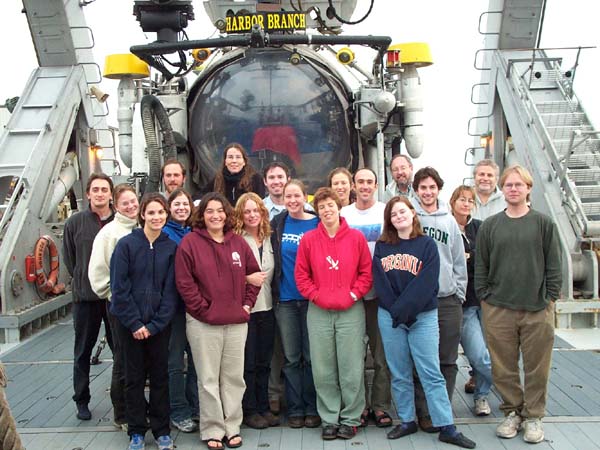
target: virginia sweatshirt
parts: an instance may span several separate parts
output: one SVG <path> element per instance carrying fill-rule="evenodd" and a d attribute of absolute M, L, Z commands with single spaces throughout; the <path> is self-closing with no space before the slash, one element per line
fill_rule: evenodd
<path fill-rule="evenodd" d="M 389 312 L 393 320 L 393 327 L 403 324 L 410 326 L 415 320 L 419 313 L 438 308 L 438 281 L 440 270 L 440 261 L 437 246 L 433 239 L 427 236 L 420 236 L 415 238 L 406 240 L 402 239 L 396 244 L 390 244 L 378 241 L 375 248 L 373 262 L 373 279 L 380 306 Z"/>

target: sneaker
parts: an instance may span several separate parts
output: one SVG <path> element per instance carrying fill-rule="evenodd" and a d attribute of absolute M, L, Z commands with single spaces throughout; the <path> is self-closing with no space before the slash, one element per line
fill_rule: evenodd
<path fill-rule="evenodd" d="M 257 413 L 246 416 L 243 417 L 243 423 L 247 426 L 254 429 L 263 429 L 268 428 L 269 425 L 267 421 L 264 417 Z"/>
<path fill-rule="evenodd" d="M 145 450 L 145 444 L 144 437 L 141 435 L 137 434 L 133 434 L 130 439 L 130 444 L 129 442 L 128 450 Z"/>
<path fill-rule="evenodd" d="M 187 419 L 184 419 L 180 421 L 175 420 L 171 420 L 172 425 L 176 428 L 185 433 L 191 433 L 197 430 L 198 430 L 198 424 L 194 422 L 191 418 Z"/>
<path fill-rule="evenodd" d="M 476 443 L 465 436 L 461 433 L 457 432 L 453 434 L 448 434 L 441 432 L 439 435 L 439 441 L 443 442 L 458 446 L 463 448 L 472 449 L 476 448 Z"/>
<path fill-rule="evenodd" d="M 77 412 L 76 417 L 80 420 L 91 420 L 92 416 L 87 404 L 77 404 Z"/>
<path fill-rule="evenodd" d="M 357 427 L 355 426 L 341 425 L 338 430 L 337 435 L 338 438 L 345 439 L 352 439 L 357 433 Z"/>
<path fill-rule="evenodd" d="M 387 439 L 396 439 L 412 434 L 416 433 L 418 431 L 418 427 L 416 422 L 412 421 L 413 422 L 404 422 L 398 425 L 391 430 L 387 435 Z"/>
<path fill-rule="evenodd" d="M 173 450 L 174 448 L 174 444 L 172 438 L 168 435 L 164 435 L 158 437 L 155 442 L 159 450 Z"/>
<path fill-rule="evenodd" d="M 483 397 L 482 398 L 476 399 L 474 402 L 474 412 L 476 416 L 485 416 L 490 415 L 491 411 L 490 405 L 489 404 L 487 398 Z"/>
<path fill-rule="evenodd" d="M 496 428 L 496 436 L 507 439 L 514 438 L 517 434 L 521 427 L 522 418 L 513 410 Z"/>
<path fill-rule="evenodd" d="M 544 440 L 544 433 L 542 425 L 541 419 L 537 418 L 535 419 L 528 419 L 523 422 L 524 436 L 524 441 L 530 443 L 538 443 Z"/>

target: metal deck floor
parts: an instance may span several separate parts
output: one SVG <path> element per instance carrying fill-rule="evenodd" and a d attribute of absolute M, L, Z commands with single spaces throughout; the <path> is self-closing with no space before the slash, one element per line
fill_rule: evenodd
<path fill-rule="evenodd" d="M 101 356 L 102 363 L 91 368 L 92 420 L 87 422 L 76 419 L 72 395 L 72 362 L 73 330 L 71 320 L 66 320 L 47 329 L 0 356 L 10 377 L 6 392 L 23 441 L 28 450 L 73 449 L 126 449 L 128 441 L 126 434 L 113 428 L 111 405 L 108 391 L 112 364 L 110 349 L 105 349 Z M 546 440 L 535 447 L 538 449 L 573 450 L 600 449 L 600 356 L 597 352 L 576 350 L 557 337 L 553 354 L 552 372 L 547 405 L 548 415 L 544 420 Z M 370 450 L 405 449 L 424 450 L 457 448 L 437 441 L 437 436 L 421 432 L 402 439 L 391 441 L 386 439 L 385 431 L 372 426 L 362 429 L 356 437 L 348 441 L 337 440 L 325 442 L 320 439 L 320 429 L 294 429 L 282 426 L 259 431 L 243 427 L 244 449 L 301 450 L 325 449 L 329 450 L 354 449 Z M 489 399 L 493 412 L 489 418 L 476 418 L 471 414 L 472 396 L 464 393 L 462 387 L 467 378 L 466 361 L 461 355 L 459 362 L 459 373 L 453 403 L 454 414 L 460 430 L 477 442 L 477 449 L 495 450 L 531 448 L 519 437 L 509 440 L 501 440 L 495 437 L 495 426 L 501 416 L 498 396 L 493 392 Z M 177 450 L 205 448 L 197 433 L 185 434 L 172 430 Z M 148 449 L 156 448 L 148 432 Z"/>

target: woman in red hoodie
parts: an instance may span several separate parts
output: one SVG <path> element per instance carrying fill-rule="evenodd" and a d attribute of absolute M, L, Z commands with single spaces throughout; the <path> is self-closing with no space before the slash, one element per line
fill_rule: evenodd
<path fill-rule="evenodd" d="M 314 382 L 317 394 L 317 409 L 323 423 L 322 438 L 327 440 L 336 438 L 349 439 L 355 435 L 360 422 L 360 417 L 365 405 L 364 380 L 364 361 L 366 340 L 365 329 L 365 313 L 361 298 L 370 290 L 372 283 L 371 258 L 367 242 L 361 232 L 348 226 L 344 218 L 340 216 L 341 202 L 332 188 L 321 188 L 315 193 L 313 205 L 321 221 L 316 229 L 307 233 L 300 242 L 295 269 L 295 278 L 299 292 L 310 301 L 307 317 Z"/>
<path fill-rule="evenodd" d="M 242 439 L 239 433 L 242 420 L 242 399 L 245 389 L 243 374 L 244 364 L 244 351 L 250 312 L 256 301 L 260 288 L 246 283 L 246 276 L 261 271 L 256 259 L 245 239 L 233 233 L 233 210 L 224 196 L 218 193 L 210 193 L 204 196 L 193 217 L 193 231 L 183 238 L 178 248 L 175 261 L 175 273 L 177 288 L 186 305 L 186 330 L 198 378 L 200 410 L 200 434 L 209 449 L 223 449 L 223 441 L 230 448 L 241 447 Z"/>

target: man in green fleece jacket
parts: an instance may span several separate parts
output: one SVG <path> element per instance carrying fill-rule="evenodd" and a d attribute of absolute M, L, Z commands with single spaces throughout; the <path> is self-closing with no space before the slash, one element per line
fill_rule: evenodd
<path fill-rule="evenodd" d="M 512 166 L 505 170 L 500 180 L 500 185 L 507 203 L 507 209 L 492 216 L 481 225 L 477 238 L 477 250 L 475 272 L 475 291 L 481 301 L 486 337 L 492 362 L 493 381 L 502 398 L 501 408 L 506 417 L 496 430 L 498 436 L 504 438 L 515 437 L 523 424 L 525 442 L 539 443 L 545 438 L 540 418 L 544 416 L 554 334 L 554 301 L 560 296 L 561 280 L 561 257 L 557 227 L 550 218 L 531 209 L 528 204 L 533 181 L 528 171 L 520 166 Z M 523 355 L 524 387 L 520 385 L 519 354 Z"/>

